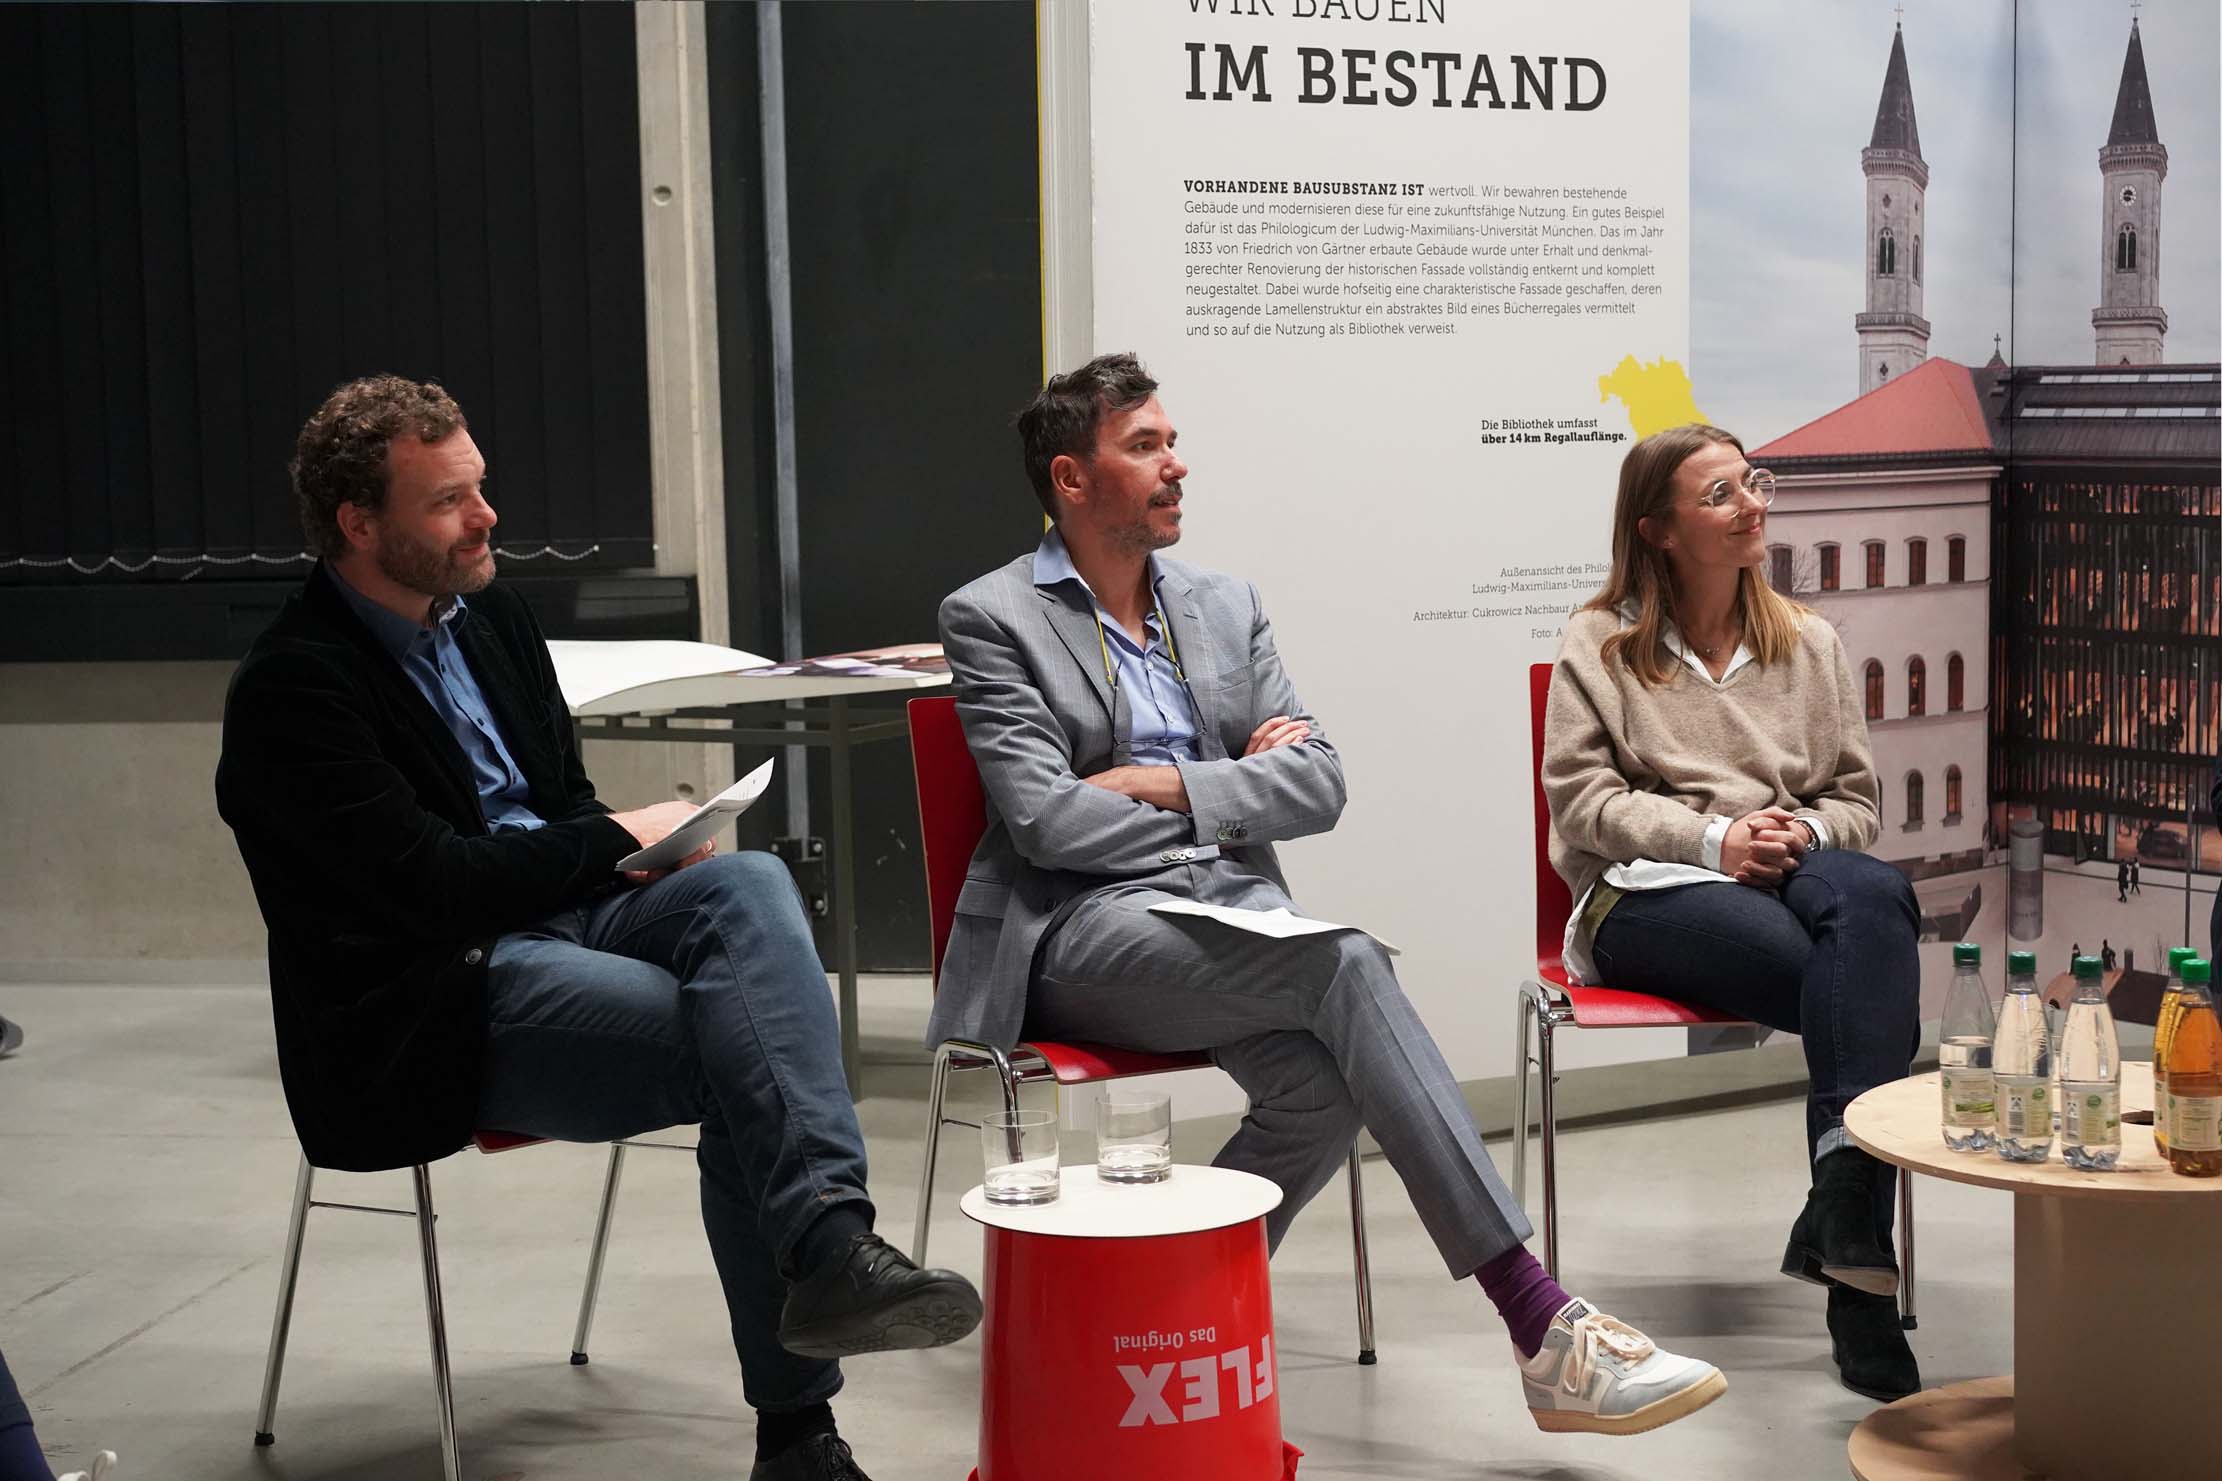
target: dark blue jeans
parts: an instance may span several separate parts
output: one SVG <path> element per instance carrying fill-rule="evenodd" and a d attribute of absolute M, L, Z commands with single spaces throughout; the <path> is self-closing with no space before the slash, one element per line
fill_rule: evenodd
<path fill-rule="evenodd" d="M 856 1199 L 869 1219 L 864 1141 L 841 1069 L 836 1012 L 798 894 L 783 864 L 763 852 L 716 856 L 643 888 L 624 890 L 498 939 L 487 978 L 488 1041 L 479 1125 L 564 1140 L 597 1143 L 700 1120 L 701 1215 L 725 1296 L 748 1403 L 759 1410 L 784 1411 L 824 1401 L 842 1384 L 837 1363 L 794 1356 L 779 1345 L 775 1332 L 788 1281 L 782 1267 L 805 1230 L 833 1203 Z"/>
<path fill-rule="evenodd" d="M 1802 1037 L 1810 1077 L 1807 1122 L 1809 1156 L 1840 1140 L 1844 1108 L 1864 1090 L 1906 1076 L 1919 1041 L 1918 906 L 1903 872 L 1862 852 L 1827 850 L 1808 855 L 1777 892 L 1726 881 L 1631 893 L 1618 900 L 1596 933 L 1592 951 L 1603 986 L 1659 995 L 1729 1013 Z"/>

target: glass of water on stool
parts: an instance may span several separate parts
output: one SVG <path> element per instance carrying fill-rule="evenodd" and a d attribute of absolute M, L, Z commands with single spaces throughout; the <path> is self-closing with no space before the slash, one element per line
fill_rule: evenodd
<path fill-rule="evenodd" d="M 1041 1205 L 1057 1200 L 1060 1190 L 1058 1126 L 1056 1113 L 1042 1110 L 997 1110 L 982 1114 L 981 1135 L 985 1163 L 984 1196 L 989 1204 L 1012 1206 Z"/>
<path fill-rule="evenodd" d="M 1169 1095 L 1163 1092 L 1114 1085 L 1101 1091 L 1097 1112 L 1098 1178 L 1106 1182 L 1135 1184 L 1161 1182 L 1171 1175 L 1170 1143 L 1171 1127 Z"/>

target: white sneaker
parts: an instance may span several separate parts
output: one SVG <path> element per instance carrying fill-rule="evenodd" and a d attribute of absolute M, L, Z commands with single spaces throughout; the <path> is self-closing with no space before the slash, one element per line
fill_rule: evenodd
<path fill-rule="evenodd" d="M 1625 1435 L 1651 1430 L 1699 1410 L 1726 1391 L 1725 1377 L 1711 1364 L 1661 1351 L 1646 1335 L 1576 1298 L 1556 1313 L 1535 1356 L 1519 1360 L 1526 1402 L 1540 1430 Z"/>
<path fill-rule="evenodd" d="M 114 1452 L 102 1451 L 97 1453 L 93 1459 L 90 1471 L 77 1471 L 58 1476 L 55 1481 L 104 1481 L 118 1461 Z"/>

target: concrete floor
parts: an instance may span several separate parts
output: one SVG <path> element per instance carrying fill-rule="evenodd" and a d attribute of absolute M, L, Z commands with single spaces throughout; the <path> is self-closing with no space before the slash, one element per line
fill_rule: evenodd
<path fill-rule="evenodd" d="M 265 991 L 245 987 L 72 984 L 0 986 L 0 1011 L 28 1026 L 26 1050 L 0 1067 L 0 1340 L 58 1468 L 104 1446 L 123 1454 L 120 1480 L 432 1481 L 439 1457 L 413 1235 L 402 1220 L 314 1214 L 274 1449 L 249 1444 L 297 1150 L 278 1094 Z M 1284 1423 L 1308 1481 L 1411 1477 L 1553 1481 L 1843 1477 L 1847 1433 L 1871 1406 L 1835 1383 L 1816 1290 L 1773 1273 L 1802 1192 L 1800 1105 L 1787 1101 L 1566 1133 L 1562 1140 L 1565 1283 L 1670 1346 L 1718 1362 L 1732 1387 L 1702 1415 L 1635 1439 L 1542 1436 L 1525 1413 L 1503 1329 L 1475 1286 L 1449 1284 L 1395 1178 L 1379 1160 L 1367 1166 L 1381 1363 L 1356 1368 L 1342 1190 L 1332 1186 L 1292 1234 L 1273 1267 Z M 641 1152 L 630 1159 L 588 1367 L 565 1362 L 604 1156 L 598 1147 L 541 1146 L 491 1158 L 468 1152 L 434 1167 L 465 1475 L 477 1481 L 746 1476 L 753 1434 L 697 1219 L 689 1158 Z M 2011 1219 L 2007 1196 L 1928 1180 L 1920 1185 L 1921 1326 L 1913 1341 L 1932 1385 L 2011 1367 Z M 960 1481 L 974 1464 L 978 1338 L 947 1350 L 857 1359 L 836 1410 L 861 1462 L 878 1481 Z M 908 1244 L 922 1116 L 922 1073 L 893 1064 L 874 1069 L 863 1108 L 884 1232 Z M 973 1168 L 964 1141 L 951 1140 L 937 1207 L 934 1258 L 978 1274 L 980 1242 L 954 1205 Z M 406 1175 L 328 1176 L 321 1197 L 405 1200 Z M 908 1048 L 915 1024 L 899 1021 L 867 1047 Z"/>

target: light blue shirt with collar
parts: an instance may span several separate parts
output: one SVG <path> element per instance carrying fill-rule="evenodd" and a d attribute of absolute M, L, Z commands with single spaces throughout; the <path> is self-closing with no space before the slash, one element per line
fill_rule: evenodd
<path fill-rule="evenodd" d="M 453 631 L 466 606 L 460 595 L 449 599 L 429 626 L 410 621 L 360 594 L 328 563 L 323 567 L 346 602 L 394 659 L 449 730 L 470 765 L 484 816 L 490 828 L 537 829 L 546 824 L 529 806 L 529 787 L 502 737 Z"/>
<path fill-rule="evenodd" d="M 1198 713 L 1161 629 L 1163 573 L 1154 554 L 1147 558 L 1153 609 L 1145 615 L 1143 641 L 1138 643 L 1105 609 L 1074 565 L 1059 532 L 1053 526 L 1043 537 L 1034 559 L 1034 582 L 1039 589 L 1075 582 L 1088 594 L 1105 637 L 1105 644 L 1129 718 L 1128 761 L 1138 765 L 1169 765 L 1200 760 Z"/>

